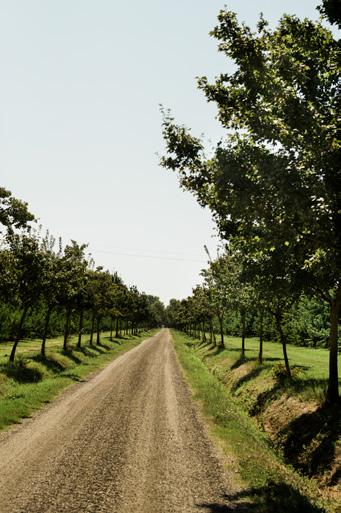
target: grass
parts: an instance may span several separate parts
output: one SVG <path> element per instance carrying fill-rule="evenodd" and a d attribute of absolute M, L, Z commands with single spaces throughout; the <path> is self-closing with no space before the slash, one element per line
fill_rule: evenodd
<path fill-rule="evenodd" d="M 240 491 L 229 497 L 231 501 L 247 503 L 252 511 L 271 513 L 315 513 L 324 511 L 329 513 L 338 511 L 334 499 L 320 493 L 315 482 L 299 474 L 291 467 L 285 464 L 281 456 L 275 453 L 265 434 L 248 415 L 246 411 L 220 379 L 210 371 L 202 359 L 204 348 L 194 349 L 192 339 L 174 330 L 173 335 L 176 350 L 195 397 L 200 403 L 212 433 L 227 456 L 230 474 L 239 476 Z M 239 352 L 238 339 L 228 339 L 230 349 L 228 355 L 230 368 L 239 361 Z M 255 356 L 257 351 L 255 341 L 248 341 L 248 356 Z M 277 358 L 277 347 L 266 344 L 266 354 Z M 224 351 L 212 357 L 214 359 L 228 358 Z M 323 376 L 323 370 L 319 369 L 317 375 Z M 317 360 L 324 356 L 320 350 Z M 309 362 L 317 361 L 311 356 Z M 309 369 L 313 374 L 315 370 Z"/>
<path fill-rule="evenodd" d="M 0 343 L 0 429 L 4 429 L 14 423 L 18 423 L 21 419 L 29 417 L 33 411 L 52 400 L 62 390 L 74 383 L 82 381 L 92 373 L 100 369 L 124 352 L 136 346 L 143 340 L 155 332 L 145 332 L 138 336 L 132 336 L 110 341 L 107 333 L 103 333 L 101 345 L 90 346 L 84 337 L 84 346 L 80 349 L 76 348 L 76 336 L 70 339 L 68 351 L 62 352 L 62 336 L 47 341 L 46 353 L 46 359 L 42 359 L 39 353 L 40 345 L 40 340 L 23 340 L 18 347 L 15 365 L 8 364 L 8 358 L 12 344 L 6 343 Z"/>
<path fill-rule="evenodd" d="M 263 364 L 259 367 L 258 360 L 259 340 L 255 338 L 246 338 L 246 350 L 245 359 L 240 359 L 241 347 L 241 337 L 225 337 L 225 350 L 217 352 L 211 348 L 210 352 L 203 344 L 199 350 L 199 354 L 206 359 L 209 367 L 214 371 L 224 370 L 226 377 L 220 376 L 223 380 L 228 378 L 230 369 L 235 370 L 242 365 L 247 364 L 249 373 L 253 373 L 250 378 L 257 374 L 260 382 L 266 380 L 270 382 L 273 376 L 273 367 L 283 363 L 282 347 L 279 343 L 269 342 L 263 342 Z M 295 378 L 291 386 L 287 386 L 287 391 L 305 400 L 311 400 L 320 403 L 324 400 L 327 385 L 329 366 L 329 350 L 322 348 L 315 349 L 295 346 L 288 343 L 288 355 L 291 367 Z M 244 379 L 235 385 L 235 389 L 242 388 L 247 384 L 248 380 Z M 255 386 L 256 381 L 252 379 L 252 385 Z"/>

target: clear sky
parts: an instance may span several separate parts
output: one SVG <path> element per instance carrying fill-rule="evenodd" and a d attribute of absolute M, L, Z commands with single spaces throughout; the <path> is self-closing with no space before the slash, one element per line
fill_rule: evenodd
<path fill-rule="evenodd" d="M 192 127 L 193 131 L 215 141 L 221 134 L 213 106 L 206 103 L 202 94 L 196 89 L 195 76 L 206 75 L 211 78 L 229 68 L 230 64 L 217 52 L 216 43 L 207 33 L 215 26 L 218 11 L 225 3 L 247 23 L 254 26 L 260 12 L 274 24 L 284 11 L 317 19 L 316 0 L 231 0 L 227 2 L 215 0 L 132 0 L 128 2 L 113 0 L 0 0 L 0 54 L 1 70 L 0 93 L 0 184 L 10 189 L 14 195 L 26 201 L 43 226 L 66 243 L 71 239 L 87 243 L 97 264 L 119 272 L 128 284 L 136 284 L 139 289 L 159 296 L 166 302 L 173 297 L 181 298 L 190 294 L 207 259 L 203 249 L 205 243 L 214 255 L 217 241 L 209 212 L 200 208 L 192 197 L 179 189 L 176 176 L 158 166 L 158 153 L 162 153 L 160 103 L 170 108 L 178 121 Z"/>

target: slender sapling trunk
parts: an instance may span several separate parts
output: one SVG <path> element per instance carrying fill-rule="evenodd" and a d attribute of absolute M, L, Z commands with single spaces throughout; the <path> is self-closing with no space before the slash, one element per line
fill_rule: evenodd
<path fill-rule="evenodd" d="M 95 323 L 95 311 L 93 311 L 92 314 L 91 328 L 90 335 L 89 343 L 92 347 L 93 343 L 93 338 Z"/>
<path fill-rule="evenodd" d="M 79 326 L 78 338 L 77 347 L 80 348 L 81 348 L 82 335 L 83 331 L 84 310 L 82 307 L 80 311 Z"/>
<path fill-rule="evenodd" d="M 241 355 L 244 359 L 245 355 L 245 340 L 246 322 L 246 318 L 245 311 L 243 308 L 241 312 L 242 328 L 242 342 Z"/>
<path fill-rule="evenodd" d="M 20 320 L 17 333 L 14 342 L 9 359 L 10 363 L 14 363 L 15 355 L 18 344 L 21 339 L 22 335 L 22 331 L 25 320 L 27 314 L 28 308 L 26 305 L 23 309 L 20 319 Z"/>
<path fill-rule="evenodd" d="M 259 351 L 258 360 L 261 365 L 263 362 L 263 314 L 264 316 L 263 308 L 260 312 L 260 316 L 259 335 Z"/>
<path fill-rule="evenodd" d="M 275 315 L 276 325 L 278 332 L 280 336 L 280 340 L 282 345 L 285 365 L 286 370 L 289 378 L 291 379 L 291 371 L 287 354 L 286 337 L 283 331 L 282 322 L 282 316 L 281 312 L 277 311 Z"/>
<path fill-rule="evenodd" d="M 41 347 L 41 354 L 43 358 L 46 358 L 46 342 L 49 324 L 52 308 L 53 307 L 49 306 L 46 312 L 43 335 Z"/>

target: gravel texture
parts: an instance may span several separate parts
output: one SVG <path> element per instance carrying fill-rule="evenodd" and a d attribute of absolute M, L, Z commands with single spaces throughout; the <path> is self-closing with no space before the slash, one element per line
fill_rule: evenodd
<path fill-rule="evenodd" d="M 182 375 L 167 328 L 120 357 L 87 382 L 79 384 L 64 393 L 54 402 L 32 418 L 0 435 L 0 513 L 158 513 L 227 512 L 234 508 L 223 499 L 229 488 L 228 479 L 213 445 L 209 439 Z"/>

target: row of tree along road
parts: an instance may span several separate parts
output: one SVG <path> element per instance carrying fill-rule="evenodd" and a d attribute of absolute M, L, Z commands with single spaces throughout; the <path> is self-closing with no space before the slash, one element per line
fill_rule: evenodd
<path fill-rule="evenodd" d="M 176 124 L 169 112 L 164 111 L 163 132 L 167 150 L 160 162 L 164 167 L 177 172 L 183 188 L 192 192 L 200 204 L 211 210 L 223 242 L 225 254 L 212 263 L 205 274 L 206 286 L 195 290 L 192 297 L 183 302 L 183 325 L 195 317 L 194 309 L 201 310 L 202 320 L 211 318 L 209 312 L 214 308 L 222 330 L 222 311 L 228 302 L 238 304 L 244 335 L 247 310 L 251 304 L 258 309 L 261 341 L 264 311 L 272 314 L 282 345 L 286 371 L 290 378 L 290 367 L 286 349 L 286 334 L 282 324 L 289 310 L 304 297 L 325 304 L 329 309 L 329 379 L 326 401 L 332 403 L 338 402 L 338 327 L 341 299 L 341 196 L 340 145 L 337 122 L 340 100 L 340 42 L 323 21 L 300 20 L 295 16 L 284 15 L 273 30 L 261 15 L 255 31 L 240 23 L 233 12 L 222 10 L 218 17 L 218 24 L 210 34 L 219 42 L 218 48 L 234 65 L 234 73 L 223 73 L 211 84 L 205 76 L 197 80 L 208 101 L 217 104 L 219 122 L 226 131 L 226 137 L 218 142 L 214 150 L 208 152 L 202 139 L 193 136 L 186 127 Z M 333 0 L 326 0 L 318 7 L 325 20 L 340 27 L 340 2 Z M 173 311 L 180 306 L 173 302 Z"/>
<path fill-rule="evenodd" d="M 34 217 L 28 210 L 27 204 L 13 197 L 8 190 L 0 187 L 0 225 L 3 229 L 0 251 L 0 337 L 4 340 L 14 340 L 9 359 L 14 363 L 17 346 L 24 336 L 33 337 L 41 337 L 41 353 L 45 358 L 47 338 L 63 333 L 63 350 L 68 350 L 68 341 L 71 333 L 78 333 L 78 348 L 82 343 L 82 337 L 85 332 L 90 333 L 90 344 L 100 344 L 100 335 L 102 330 L 110 330 L 110 339 L 128 332 L 135 334 L 141 329 L 160 325 L 163 320 L 164 307 L 158 298 L 138 291 L 136 287 L 128 287 L 117 273 L 111 273 L 100 267 L 95 267 L 94 261 L 86 254 L 87 245 L 73 241 L 65 247 L 47 232 L 44 236 L 32 228 Z"/>

